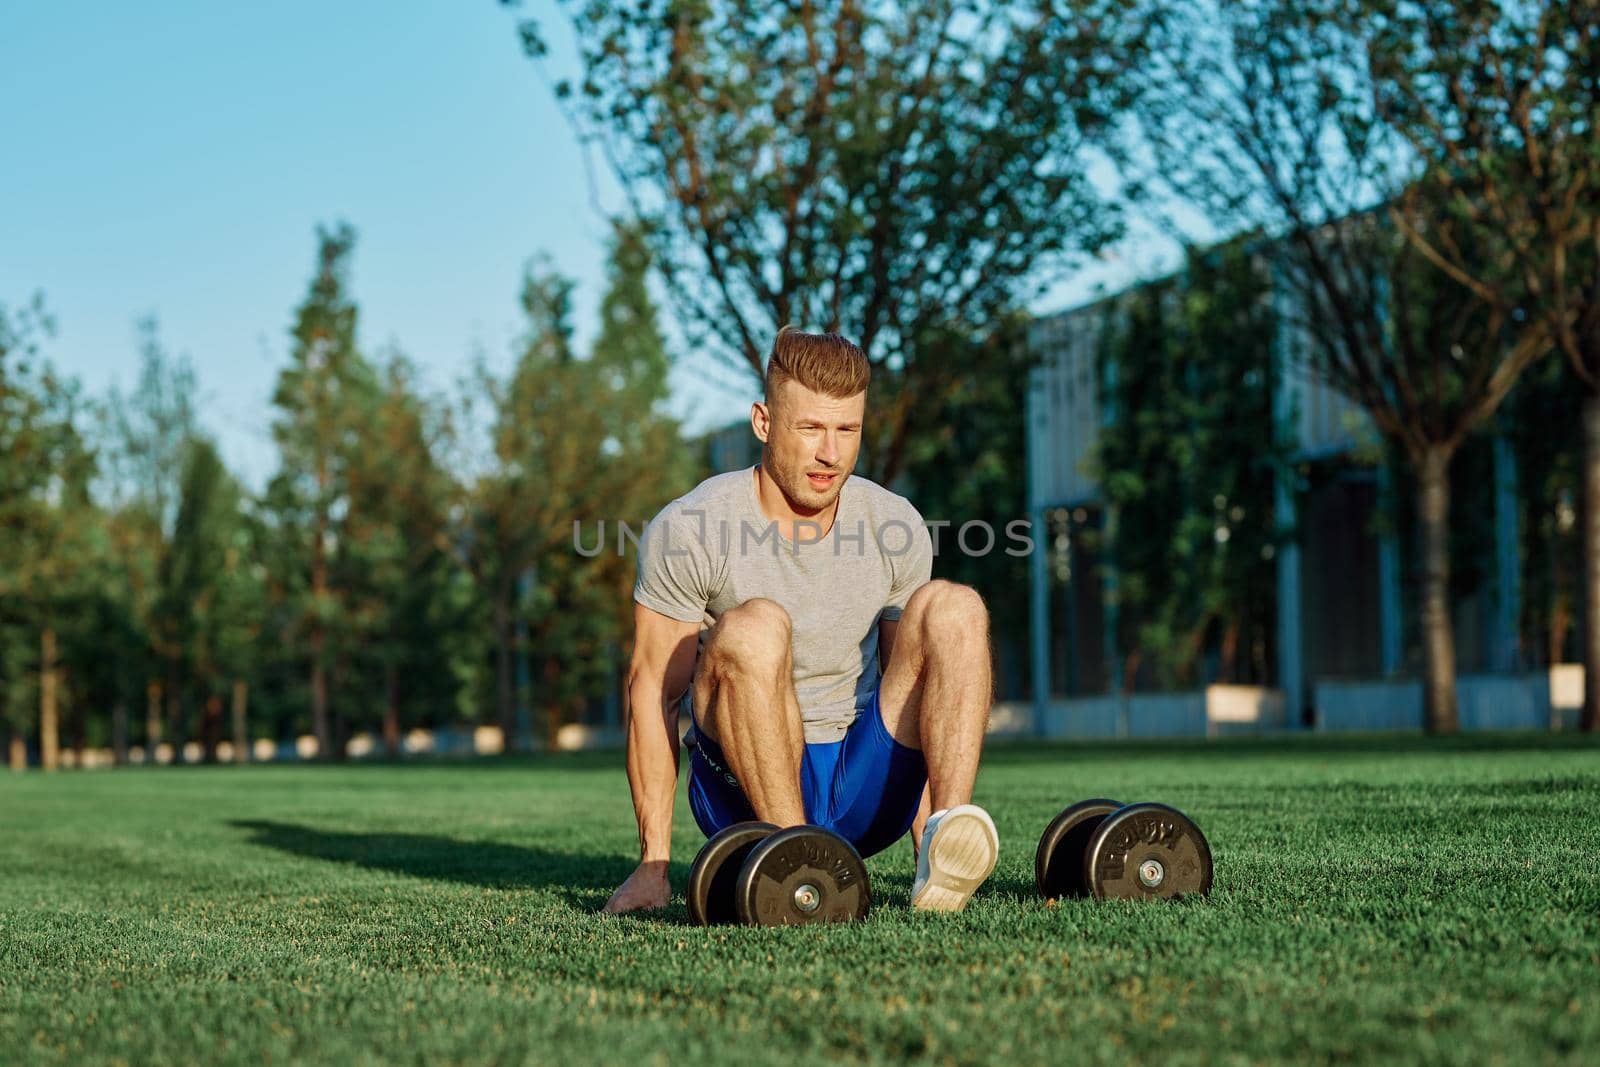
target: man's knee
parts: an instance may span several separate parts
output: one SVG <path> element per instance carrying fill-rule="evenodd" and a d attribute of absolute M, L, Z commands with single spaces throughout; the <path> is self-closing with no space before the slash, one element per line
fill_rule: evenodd
<path fill-rule="evenodd" d="M 718 621 L 709 638 L 706 653 L 708 668 L 723 673 L 743 669 L 766 670 L 789 659 L 792 638 L 792 622 L 786 611 L 773 601 L 757 597 L 726 612 Z"/>
<path fill-rule="evenodd" d="M 938 640 L 948 638 L 965 640 L 988 633 L 989 614 L 980 594 L 972 587 L 943 580 L 933 580 L 923 585 L 911 596 L 904 613 L 927 639 Z"/>

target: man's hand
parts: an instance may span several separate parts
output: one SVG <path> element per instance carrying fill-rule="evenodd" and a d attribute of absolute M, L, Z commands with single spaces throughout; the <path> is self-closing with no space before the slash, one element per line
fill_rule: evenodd
<path fill-rule="evenodd" d="M 606 914 L 619 914 L 641 910 L 650 910 L 665 907 L 670 899 L 670 888 L 667 872 L 668 863 L 663 860 L 642 862 L 620 887 L 614 892 L 602 910 Z"/>

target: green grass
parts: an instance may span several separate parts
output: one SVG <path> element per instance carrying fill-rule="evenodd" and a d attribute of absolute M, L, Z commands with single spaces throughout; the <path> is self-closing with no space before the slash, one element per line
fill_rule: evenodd
<path fill-rule="evenodd" d="M 0 1063 L 342 1062 L 790 1062 L 794 1057 L 1000 1063 L 1329 1061 L 1593 1063 L 1600 1043 L 1600 747 L 1574 738 L 1476 737 L 1434 744 L 1418 739 L 1002 748 L 990 752 L 977 791 L 1002 831 L 1002 866 L 965 914 L 927 917 L 906 909 L 912 862 L 908 843 L 871 860 L 876 909 L 864 925 L 781 930 L 688 927 L 681 898 L 657 917 L 608 919 L 595 912 L 631 866 L 634 832 L 619 758 L 593 755 L 471 765 L 170 769 L 0 777 Z M 1091 795 L 1164 800 L 1188 811 L 1209 833 L 1217 866 L 1211 898 L 1166 905 L 1078 902 L 1047 906 L 1032 895 L 1033 843 L 1065 802 Z M 680 795 L 673 877 L 679 891 L 699 840 Z"/>

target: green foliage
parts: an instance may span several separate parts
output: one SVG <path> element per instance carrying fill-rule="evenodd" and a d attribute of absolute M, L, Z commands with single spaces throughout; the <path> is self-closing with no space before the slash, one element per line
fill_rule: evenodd
<path fill-rule="evenodd" d="M 670 364 L 649 293 L 649 250 L 636 228 L 618 227 L 594 351 L 581 359 L 571 347 L 570 282 L 549 271 L 528 276 L 522 298 L 530 326 L 520 359 L 504 382 L 484 374 L 480 384 L 494 411 L 485 463 L 454 473 L 445 460 L 460 438 L 446 405 L 419 388 L 413 364 L 397 352 L 374 364 L 357 348 L 357 307 L 348 292 L 354 233 L 343 226 L 319 233 L 317 261 L 273 398 L 281 466 L 257 499 L 251 499 L 195 424 L 195 378 L 187 361 L 168 358 L 152 320 L 140 324 L 141 374 L 130 394 L 111 393 L 95 440 L 109 460 L 99 471 L 77 427 L 77 394 L 37 357 L 48 323 L 40 304 L 16 314 L 0 308 L 0 524 L 0 659 L 4 714 L 16 736 L 34 736 L 42 633 L 57 637 L 61 723 L 69 745 L 120 742 L 200 741 L 209 759 L 226 732 L 225 709 L 235 693 L 248 697 L 251 735 L 290 738 L 311 729 L 336 758 L 356 731 L 380 731 L 392 752 L 412 725 L 448 726 L 484 718 L 484 671 L 494 649 L 506 681 L 519 655 L 535 666 L 534 697 L 552 732 L 614 691 L 628 631 L 632 560 L 612 550 L 590 559 L 573 550 L 573 523 L 639 526 L 665 502 L 687 489 L 693 474 L 675 422 L 664 413 Z M 501 722 L 514 730 L 515 688 L 508 683 L 496 699 Z"/>
<path fill-rule="evenodd" d="M 192 363 L 186 358 L 170 358 L 161 341 L 158 320 L 151 316 L 138 323 L 140 374 L 132 393 L 125 396 L 114 386 L 107 402 L 107 426 L 101 449 L 104 489 L 112 507 L 129 506 L 142 509 L 163 537 L 171 534 L 177 494 L 189 441 L 199 432 L 195 416 L 197 381 Z"/>
<path fill-rule="evenodd" d="M 305 298 L 296 313 L 289 363 L 280 373 L 271 401 L 278 412 L 272 431 L 280 453 L 280 468 L 268 490 L 279 560 L 298 575 L 275 590 L 291 624 L 285 636 L 295 643 L 310 673 L 311 726 L 324 759 L 342 750 L 342 737 L 349 723 L 330 707 L 328 693 L 337 687 L 362 636 L 359 626 L 360 605 L 355 602 L 346 537 L 356 535 L 363 517 L 356 512 L 351 492 L 352 473 L 362 441 L 362 416 L 368 412 L 377 388 L 375 372 L 357 348 L 358 309 L 348 294 L 348 272 L 356 235 L 347 224 L 318 232 L 317 266 Z"/>
<path fill-rule="evenodd" d="M 1112 412 L 1100 435 L 1095 463 L 1114 522 L 1114 535 L 1086 535 L 1116 569 L 1121 648 L 1129 650 L 1132 670 L 1147 657 L 1164 689 L 1216 680 L 1266 681 L 1267 664 L 1250 651 L 1270 644 L 1274 626 L 1276 525 L 1273 515 L 1274 469 L 1286 460 L 1273 425 L 1275 325 L 1267 299 L 1269 287 L 1260 262 L 1238 243 L 1206 254 L 1191 253 L 1187 270 L 1174 281 L 1145 286 L 1124 298 L 1111 322 L 1109 351 L 1101 364 L 1101 392 Z M 1208 652 L 1223 658 L 1214 670 L 1202 670 L 1201 656 Z"/>
<path fill-rule="evenodd" d="M 863 475 L 910 492 L 926 516 L 955 524 L 942 538 L 939 574 L 974 584 L 996 603 L 1016 601 L 1025 580 L 1026 562 L 999 549 L 979 559 L 954 548 L 960 525 L 981 520 L 997 531 L 1025 513 L 1022 427 L 1016 415 L 1028 365 L 1015 329 L 1018 308 L 1123 231 L 1119 205 L 1101 198 L 1088 175 L 1099 142 L 1107 135 L 1143 48 L 1137 24 L 1124 4 L 1082 0 L 1035 9 L 1006 2 L 775 6 L 735 0 L 690 4 L 574 0 L 565 4 L 584 60 L 581 82 L 555 87 L 575 126 L 604 146 L 692 344 L 758 378 L 773 334 L 786 324 L 841 332 L 861 344 L 874 365 Z M 528 54 L 538 60 L 548 51 L 536 20 L 521 25 Z M 1009 611 L 996 616 L 996 631 L 1019 637 L 1026 617 Z"/>
<path fill-rule="evenodd" d="M 1592 0 L 1548 0 L 1542 3 L 1424 5 L 1396 0 L 1366 0 L 1345 13 L 1347 29 L 1366 41 L 1366 70 L 1379 114 L 1411 150 L 1420 185 L 1442 189 L 1442 203 L 1427 214 L 1449 218 L 1453 230 L 1409 224 L 1406 239 L 1464 284 L 1483 305 L 1512 319 L 1516 334 L 1546 333 L 1593 391 L 1600 373 L 1600 290 L 1593 284 L 1600 250 L 1593 238 L 1600 219 L 1600 158 L 1595 125 L 1600 106 L 1600 5 Z M 1497 254 L 1486 257 L 1452 239 L 1460 230 L 1473 234 L 1475 246 L 1493 245 Z"/>
<path fill-rule="evenodd" d="M 1194 211 L 1213 233 L 1232 234 L 1254 231 L 1281 235 L 1325 226 L 1368 210 L 1405 183 L 1404 149 L 1379 119 L 1365 76 L 1362 42 L 1338 16 L 1360 5 L 1341 0 L 1141 0 L 1147 58 L 1115 147 L 1128 192 L 1150 210 L 1173 215 L 1175 207 L 1187 208 L 1184 230 L 1193 236 Z"/>
<path fill-rule="evenodd" d="M 403 357 L 395 354 L 381 370 L 377 391 L 361 396 L 356 445 L 348 455 L 349 509 L 341 525 L 333 572 L 349 611 L 345 625 L 353 636 L 340 700 L 355 715 L 366 709 L 367 716 L 352 725 L 373 727 L 372 708 L 384 707 L 387 739 L 393 744 L 402 725 L 417 725 L 421 719 L 450 721 L 457 693 L 470 675 L 470 660 L 483 651 L 470 626 L 471 602 L 465 582 L 449 552 L 450 502 L 456 484 L 437 458 L 450 429 L 439 405 L 418 391 L 415 368 Z"/>
<path fill-rule="evenodd" d="M 1108 130 L 1141 40 L 1120 2 L 1077 0 L 1038 10 L 1001 2 L 763 4 L 735 0 L 688 4 L 568 0 L 567 8 L 583 59 L 582 85 L 558 87 L 558 96 L 583 134 L 601 143 L 623 187 L 693 344 L 758 377 L 772 337 L 785 323 L 841 332 L 860 343 L 874 363 L 878 419 L 868 475 L 891 482 L 923 431 L 938 433 L 939 390 L 964 372 L 1007 374 L 1004 346 L 984 344 L 1005 318 L 1084 253 L 1102 247 L 1121 231 L 1117 206 L 1101 201 L 1088 177 L 1092 144 Z M 538 23 L 528 21 L 522 35 L 534 59 L 546 52 Z M 995 366 L 947 366 L 952 353 L 967 361 L 993 355 Z"/>
<path fill-rule="evenodd" d="M 949 376 L 929 391 L 927 432 L 918 436 L 905 458 L 905 472 L 894 488 L 907 494 L 927 520 L 950 522 L 940 533 L 934 576 L 975 586 L 992 607 L 991 630 L 998 639 L 1022 640 L 1027 633 L 1028 615 L 1014 607 L 1025 602 L 1028 577 L 1027 556 L 1006 554 L 1017 547 L 1006 531 L 1009 524 L 1027 514 L 1025 471 L 1017 458 L 1025 454 L 1025 424 L 1017 399 L 1026 395 L 1033 358 L 1026 346 L 1027 318 L 1017 314 L 980 343 L 955 334 L 945 336 L 935 357 Z M 986 539 L 975 527 L 968 543 L 974 554 L 961 551 L 960 528 L 970 522 L 983 522 L 996 534 L 992 551 L 979 555 Z M 974 355 L 970 350 L 979 344 L 987 350 Z"/>
<path fill-rule="evenodd" d="M 188 359 L 170 357 L 161 342 L 157 320 L 148 317 L 138 324 L 140 373 L 132 392 L 124 396 L 115 386 L 108 399 L 100 450 L 104 460 L 101 485 L 116 581 L 108 585 L 137 636 L 117 657 L 118 675 L 111 701 L 131 701 L 137 707 L 148 699 L 168 708 L 170 731 L 185 731 L 181 709 L 195 700 L 195 691 L 179 692 L 195 653 L 185 640 L 194 634 L 188 602 L 172 584 L 178 517 L 186 484 L 184 467 L 201 438 L 195 415 L 197 380 Z M 190 493 L 184 533 L 194 535 L 196 518 L 213 519 L 204 503 L 194 500 L 193 490 L 208 491 L 223 475 L 219 472 L 187 483 Z M 161 716 L 146 718 L 145 747 L 161 741 Z M 213 522 L 205 523 L 208 537 Z"/>
<path fill-rule="evenodd" d="M 1544 93 L 1537 55 L 1524 49 L 1517 21 L 1535 5 L 1347 3 L 1342 0 L 1268 0 L 1250 4 L 1150 0 L 1152 75 L 1136 101 L 1123 161 L 1140 164 L 1152 185 L 1196 205 L 1218 229 L 1263 232 L 1286 319 L 1301 335 L 1290 352 L 1364 409 L 1379 432 L 1401 450 L 1417 478 L 1426 719 L 1432 731 L 1455 730 L 1454 645 L 1449 621 L 1448 466 L 1464 441 L 1490 418 L 1524 369 L 1546 353 L 1549 324 L 1536 325 L 1524 304 L 1540 282 L 1520 259 L 1534 233 L 1522 213 L 1538 209 L 1526 186 L 1503 186 L 1500 171 L 1517 155 L 1537 153 L 1530 137 L 1508 136 L 1506 115 L 1526 126 L 1526 108 Z M 1503 67 L 1484 61 L 1508 40 L 1521 57 Z M 1425 98 L 1420 125 L 1403 120 L 1403 106 Z M 1511 77 L 1517 88 L 1504 100 L 1486 82 Z M 1503 194 L 1518 198 L 1510 216 L 1494 207 Z"/>
<path fill-rule="evenodd" d="M 1508 399 L 1502 424 L 1511 441 L 1517 462 L 1521 579 L 1523 610 L 1520 631 L 1522 657 L 1530 666 L 1579 661 L 1577 638 L 1584 605 L 1580 580 L 1583 562 L 1579 520 L 1582 507 L 1579 397 L 1583 387 L 1569 362 L 1551 358 L 1531 368 Z"/>
<path fill-rule="evenodd" d="M 247 676 L 253 666 L 251 651 L 259 634 L 258 617 L 260 596 L 251 567 L 251 541 L 244 517 L 242 492 L 210 441 L 197 436 L 189 441 L 183 464 L 177 510 L 168 553 L 162 569 L 154 635 L 166 662 L 169 700 L 209 710 L 201 732 L 211 749 L 220 737 L 216 709 L 234 681 Z"/>
<path fill-rule="evenodd" d="M 1472 294 L 1498 336 L 1500 323 L 1525 361 L 1541 357 L 1550 346 L 1566 356 L 1588 405 L 1600 405 L 1600 140 L 1595 129 L 1600 103 L 1600 5 L 1593 0 L 1549 0 L 1543 3 L 1459 4 L 1444 8 L 1387 0 L 1372 0 L 1357 9 L 1359 31 L 1368 39 L 1367 70 L 1380 111 L 1414 153 L 1423 186 L 1438 190 L 1443 209 L 1403 225 L 1408 242 Z M 1581 655 L 1587 679 L 1582 728 L 1600 730 L 1600 521 L 1600 438 L 1585 433 L 1581 477 L 1584 495 Z M 1559 615 L 1553 618 L 1548 644 L 1555 655 L 1565 627 Z M 1408 210 L 1416 196 L 1409 190 L 1402 203 Z"/>
<path fill-rule="evenodd" d="M 592 559 L 574 550 L 575 526 L 593 538 L 601 523 L 613 534 L 619 522 L 637 530 L 657 509 L 689 487 L 690 459 L 673 420 L 662 413 L 669 364 L 647 287 L 650 256 L 638 230 L 620 226 L 613 235 L 600 334 L 588 359 L 573 353 L 569 317 L 571 282 L 538 262 L 525 279 L 522 302 L 529 323 L 521 354 L 504 382 L 480 372 L 481 397 L 492 411 L 492 467 L 467 488 L 463 557 L 488 606 L 496 642 L 496 715 L 509 736 L 515 736 L 514 630 L 519 617 L 526 625 L 536 702 L 543 709 L 547 736 L 577 715 L 586 698 L 614 688 L 630 617 L 632 561 L 617 554 L 614 541 Z"/>
<path fill-rule="evenodd" d="M 573 516 L 584 528 L 595 530 L 594 515 L 606 521 L 611 543 L 596 558 L 580 559 L 569 544 L 561 555 L 551 554 L 539 565 L 541 610 L 531 612 L 530 638 L 536 653 L 536 679 L 545 700 L 547 725 L 571 718 L 586 695 L 616 693 L 625 646 L 632 632 L 632 585 L 635 569 L 633 556 L 618 552 L 615 531 L 619 524 L 638 531 L 665 504 L 688 490 L 694 483 L 693 456 L 681 438 L 679 424 L 665 412 L 671 363 L 648 288 L 652 261 L 648 244 L 639 226 L 619 225 L 613 231 L 606 270 L 607 288 L 600 307 L 600 329 L 590 355 L 590 368 L 576 388 L 598 401 L 600 421 L 593 430 L 592 476 L 606 506 Z"/>
<path fill-rule="evenodd" d="M 54 327 L 41 298 L 35 298 L 28 306 L 14 311 L 0 304 L 0 714 L 16 734 L 28 733 L 35 717 L 41 634 L 67 625 L 70 607 L 89 587 L 92 568 L 86 565 L 96 552 L 96 526 L 88 493 L 95 457 L 77 426 L 80 404 L 76 383 L 59 376 L 42 356 L 39 347 Z"/>

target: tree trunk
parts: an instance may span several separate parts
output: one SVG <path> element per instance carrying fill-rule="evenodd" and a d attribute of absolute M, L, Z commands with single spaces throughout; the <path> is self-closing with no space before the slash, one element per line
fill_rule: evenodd
<path fill-rule="evenodd" d="M 81 769 L 85 767 L 86 733 L 86 716 L 75 716 L 68 746 L 73 756 L 73 760 L 70 765 Z"/>
<path fill-rule="evenodd" d="M 22 735 L 13 728 L 9 745 L 9 763 L 11 770 L 19 772 L 27 770 L 27 754 L 25 740 Z"/>
<path fill-rule="evenodd" d="M 316 473 L 318 498 L 313 528 L 311 591 L 316 618 L 311 635 L 312 667 L 311 672 L 311 686 L 313 730 L 317 743 L 317 759 L 324 762 L 330 759 L 332 751 L 328 712 L 328 688 L 324 660 L 326 652 L 326 635 L 323 628 L 324 610 L 327 594 L 326 536 L 328 523 L 326 496 L 329 480 L 326 452 L 319 447 Z"/>
<path fill-rule="evenodd" d="M 249 734 L 247 722 L 248 702 L 248 685 L 243 679 L 236 679 L 232 685 L 232 702 L 231 707 L 234 762 L 240 764 L 248 763 L 251 759 Z"/>
<path fill-rule="evenodd" d="M 559 668 L 554 657 L 544 656 L 543 672 L 546 708 L 546 751 L 556 752 L 560 729 L 563 724 L 564 712 L 562 704 L 556 695 L 559 691 Z"/>
<path fill-rule="evenodd" d="M 322 662 L 325 640 L 320 630 L 314 634 L 312 641 L 311 693 L 312 705 L 313 729 L 317 744 L 316 760 L 327 760 L 331 753 L 331 737 L 328 714 L 328 692 L 326 670 Z"/>
<path fill-rule="evenodd" d="M 1240 630 L 1239 623 L 1235 620 L 1228 623 L 1224 633 L 1219 657 L 1221 681 L 1230 684 L 1240 682 L 1240 672 L 1238 666 L 1238 657 Z"/>
<path fill-rule="evenodd" d="M 509 589 L 504 589 L 496 597 L 493 610 L 493 621 L 496 652 L 497 700 L 497 717 L 503 732 L 505 751 L 512 751 L 521 739 L 517 737 L 517 731 L 514 677 L 514 643 Z"/>
<path fill-rule="evenodd" d="M 1135 689 L 1137 676 L 1141 665 L 1142 656 L 1140 651 L 1136 650 L 1127 655 L 1123 660 L 1121 674 L 1121 693 L 1126 694 L 1132 694 Z"/>
<path fill-rule="evenodd" d="M 383 737 L 386 755 L 390 760 L 397 759 L 400 753 L 400 720 L 398 666 L 391 657 L 384 664 L 385 700 L 383 724 Z"/>
<path fill-rule="evenodd" d="M 213 693 L 207 697 L 203 706 L 202 720 L 200 726 L 200 739 L 202 747 L 202 761 L 207 764 L 217 763 L 217 749 L 222 739 L 223 729 L 223 709 L 221 696 Z"/>
<path fill-rule="evenodd" d="M 323 758 L 343 763 L 348 757 L 348 748 L 354 729 L 336 705 L 331 712 L 329 725 L 332 737 L 332 746 L 331 753 Z M 344 692 L 348 671 L 348 658 L 342 654 L 336 658 L 330 678 L 330 687 L 332 691 Z"/>
<path fill-rule="evenodd" d="M 1600 393 L 1590 391 L 1582 400 L 1583 442 L 1582 462 L 1583 506 L 1582 552 L 1583 556 L 1583 624 L 1580 628 L 1585 686 L 1580 728 L 1588 733 L 1600 729 Z"/>
<path fill-rule="evenodd" d="M 114 765 L 120 767 L 128 764 L 129 733 L 128 712 L 126 702 L 120 698 L 115 701 L 112 710 L 112 741 Z"/>
<path fill-rule="evenodd" d="M 41 766 L 48 771 L 55 771 L 59 765 L 59 725 L 57 701 L 55 666 L 56 652 L 56 636 L 53 628 L 47 626 L 41 635 L 40 694 L 40 744 Z"/>
<path fill-rule="evenodd" d="M 1431 734 L 1455 733 L 1458 729 L 1455 677 L 1455 655 L 1450 609 L 1449 512 L 1450 498 L 1449 469 L 1453 450 L 1435 446 L 1425 452 L 1417 472 L 1422 584 L 1420 613 L 1424 656 L 1424 728 Z"/>
<path fill-rule="evenodd" d="M 162 737 L 161 703 L 162 687 L 158 681 L 151 681 L 147 684 L 146 695 L 146 728 L 145 733 L 146 763 L 152 765 L 156 763 L 156 748 Z"/>
<path fill-rule="evenodd" d="M 1546 637 L 1546 663 L 1553 665 L 1563 662 L 1567 629 L 1570 624 L 1568 612 L 1561 597 L 1557 594 L 1553 599 L 1548 630 Z M 1551 577 L 1551 588 L 1557 590 L 1561 588 L 1561 570 L 1553 560 L 1550 567 Z"/>
<path fill-rule="evenodd" d="M 175 666 L 169 667 L 168 680 L 164 688 L 166 702 L 167 726 L 172 752 L 172 765 L 181 765 L 185 760 L 184 747 L 187 740 L 187 731 L 182 712 L 182 701 Z"/>

